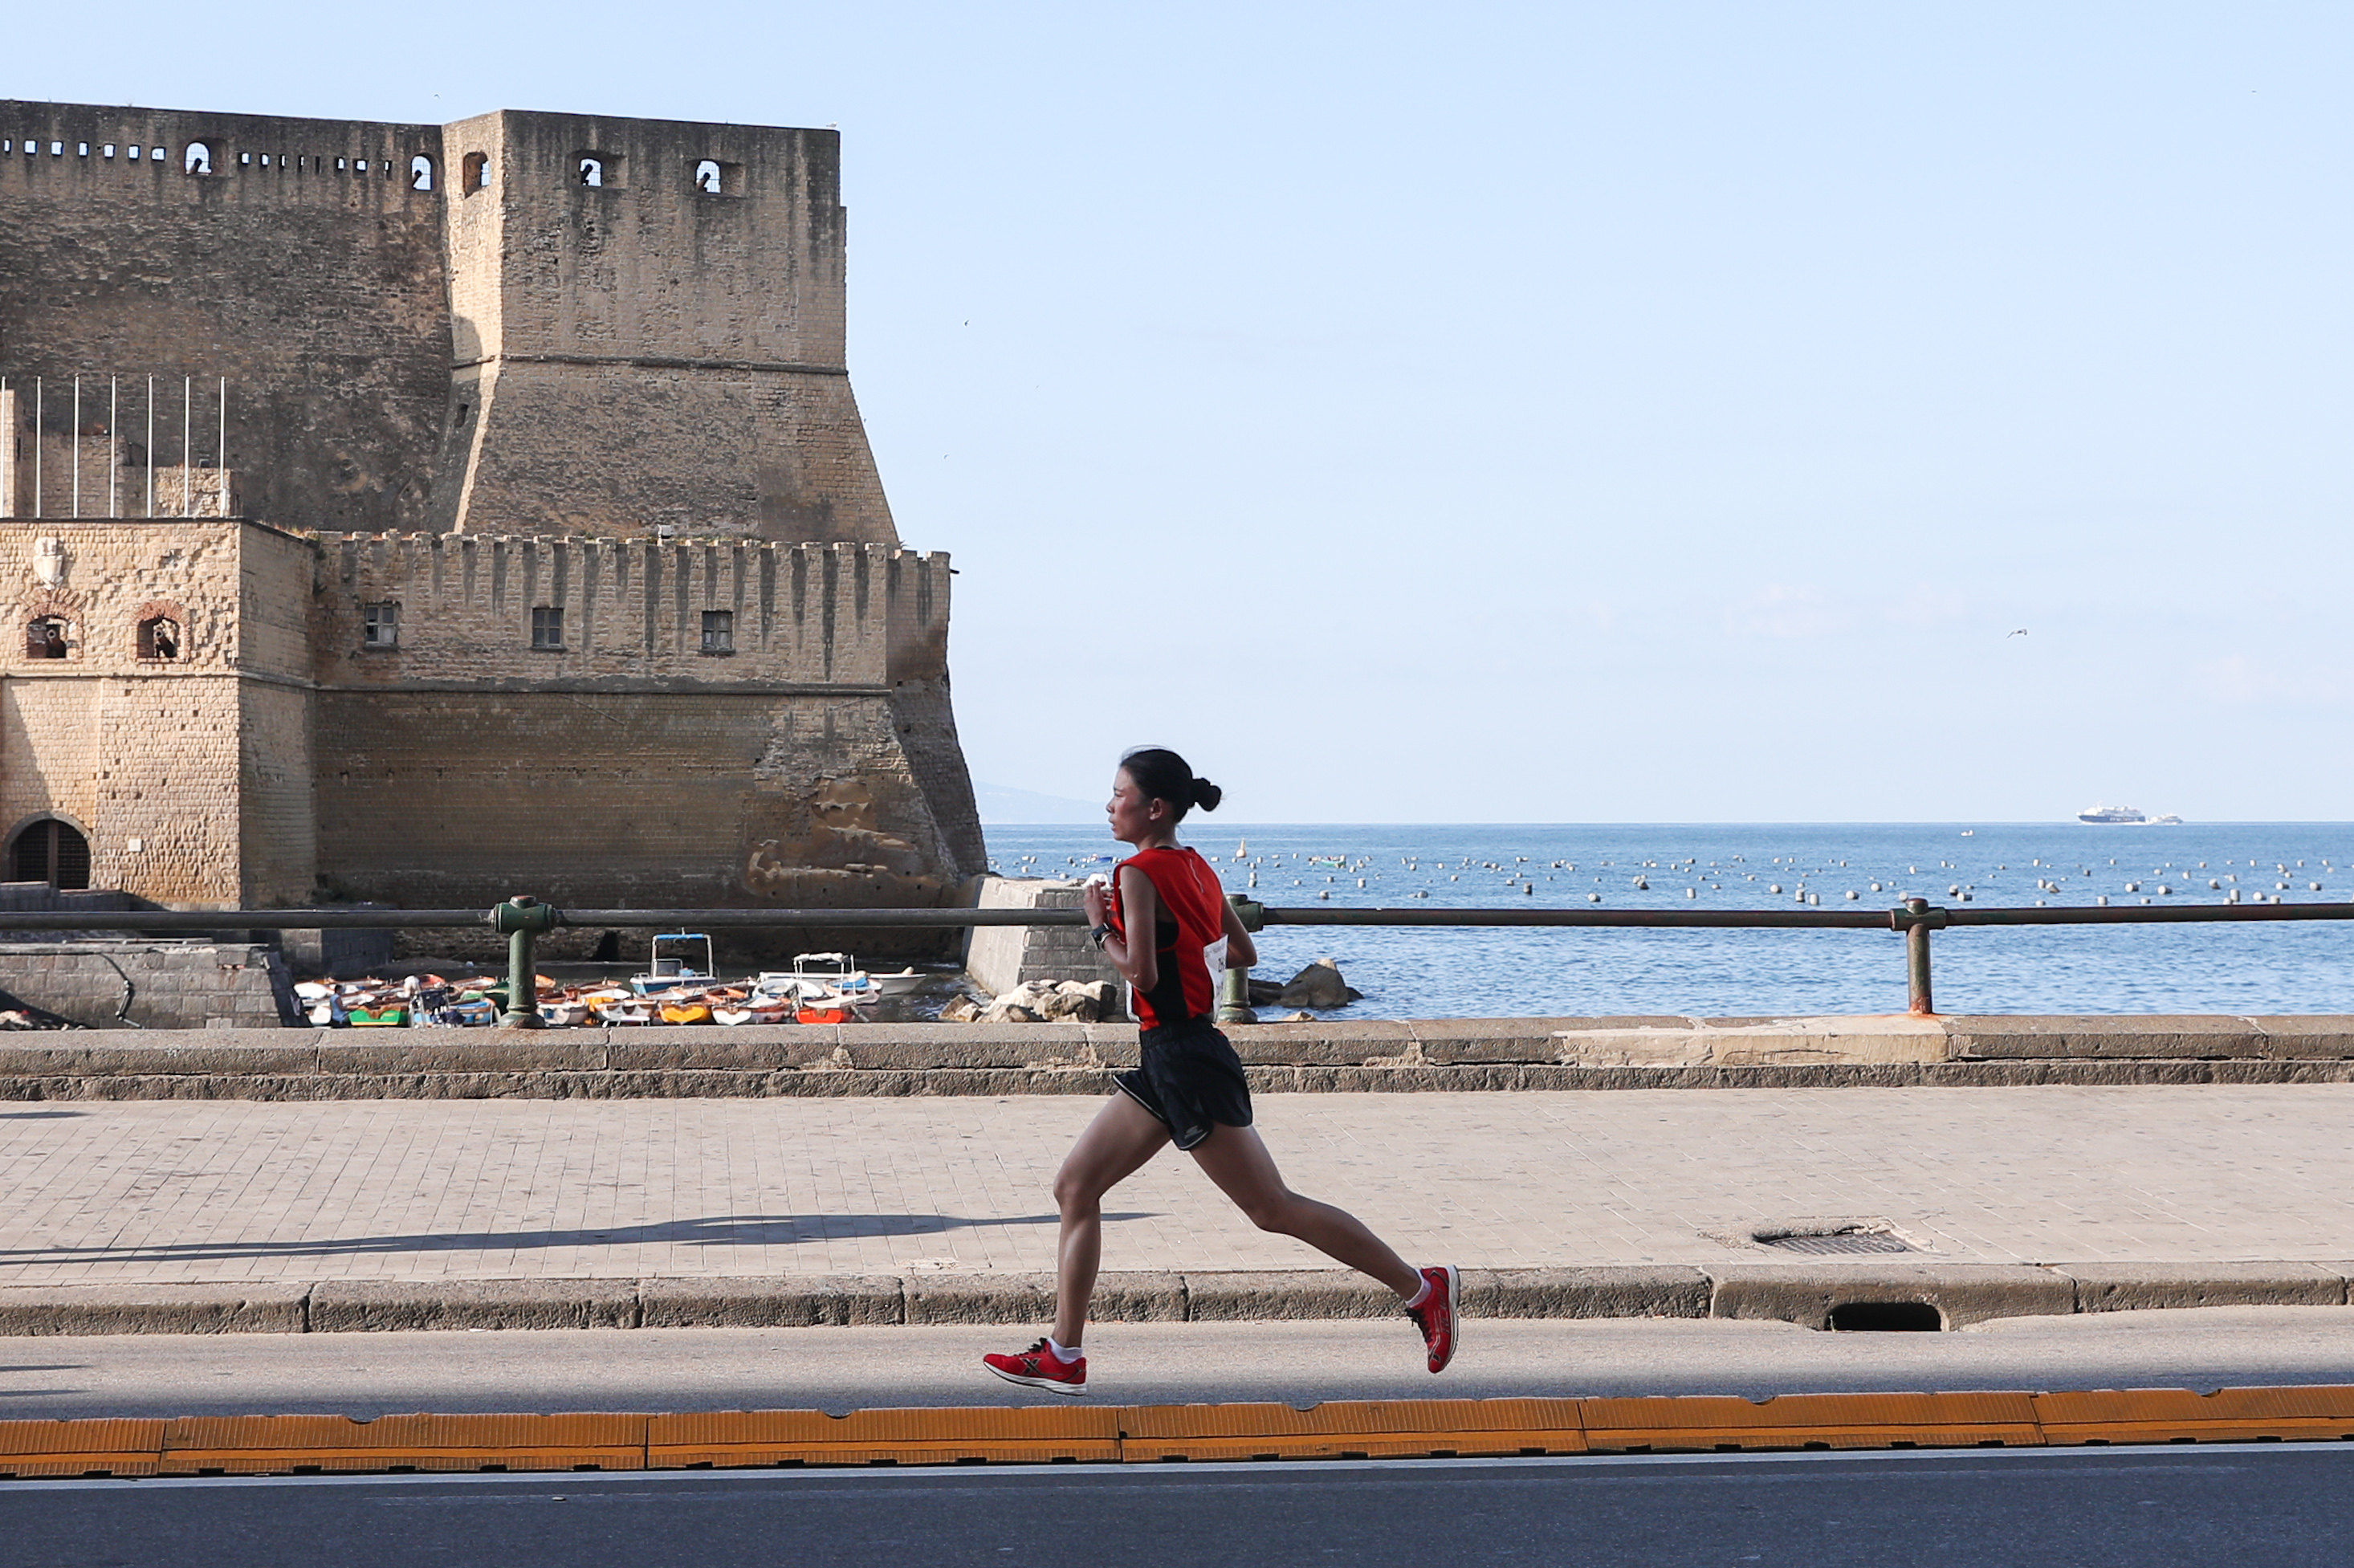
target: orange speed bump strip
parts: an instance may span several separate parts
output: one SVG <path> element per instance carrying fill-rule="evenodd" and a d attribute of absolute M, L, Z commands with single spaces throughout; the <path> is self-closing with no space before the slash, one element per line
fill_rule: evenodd
<path fill-rule="evenodd" d="M 1492 1400 L 1428 1400 L 1325 1403 L 1303 1411 L 1284 1404 L 1207 1404 L 1131 1407 L 1123 1412 L 1122 1456 L 1129 1461 L 1577 1454 L 1587 1451 L 1579 1426 L 1577 1400 L 1510 1397 Z"/>
<path fill-rule="evenodd" d="M 0 1423 L 0 1476 L 14 1478 L 105 1476 L 146 1477 L 157 1472 L 166 1422 L 161 1419 L 28 1420 Z"/>
<path fill-rule="evenodd" d="M 1079 1407 L 1048 1406 L 862 1410 L 840 1416 L 812 1411 L 384 1416 L 365 1422 L 326 1415 L 0 1421 L 0 1477 L 260 1475 L 315 1472 L 625 1469 L 824 1465 L 1081 1462 L 1532 1455 L 2354 1439 L 2354 1386 L 2223 1390 L 2206 1396 L 2185 1390 L 1787 1395 L 1757 1402 L 1733 1396 L 1331 1402 L 1303 1411 L 1283 1404 Z"/>
<path fill-rule="evenodd" d="M 1586 1443 L 1594 1452 L 1757 1450 L 1815 1448 L 1846 1449 L 1983 1446 L 2031 1446 L 2042 1444 L 2031 1395 L 2019 1393 L 1787 1394 L 1758 1402 L 1725 1396 L 1591 1398 L 1579 1402 Z"/>
<path fill-rule="evenodd" d="M 2219 1390 L 2204 1395 L 2183 1390 L 2132 1390 L 2045 1393 L 2033 1396 L 2038 1418 L 2049 1442 L 2056 1445 L 2354 1439 L 2354 1386 L 2309 1386 Z"/>
<path fill-rule="evenodd" d="M 331 1414 L 180 1418 L 167 1424 L 157 1473 L 169 1476 L 261 1474 L 298 1472 L 635 1469 L 644 1466 L 647 1414 L 546 1414 L 386 1415 L 366 1423 Z"/>
<path fill-rule="evenodd" d="M 822 1412 L 757 1412 L 657 1415 L 651 1418 L 647 1437 L 647 1465 L 654 1468 L 819 1464 L 1114 1461 L 1120 1457 L 1122 1407 L 926 1408 L 864 1410 L 836 1417 Z"/>

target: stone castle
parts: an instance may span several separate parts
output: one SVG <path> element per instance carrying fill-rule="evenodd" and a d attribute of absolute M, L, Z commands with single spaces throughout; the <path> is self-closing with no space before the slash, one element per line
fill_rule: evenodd
<path fill-rule="evenodd" d="M 844 367 L 845 239 L 834 132 L 503 112 L 435 127 L 5 101 L 0 112 L 0 584 L 16 625 L 0 635 L 0 817 L 10 880 L 111 888 L 174 908 L 291 906 L 324 899 L 480 908 L 518 891 L 583 907 L 937 905 L 984 863 L 979 825 L 949 703 L 949 560 L 901 548 Z"/>

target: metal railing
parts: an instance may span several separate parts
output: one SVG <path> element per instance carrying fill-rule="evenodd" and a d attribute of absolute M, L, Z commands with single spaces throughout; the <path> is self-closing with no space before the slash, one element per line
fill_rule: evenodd
<path fill-rule="evenodd" d="M 366 908 L 0 912 L 0 931 L 186 931 L 459 928 L 486 924 L 510 938 L 508 1007 L 499 1022 L 512 1027 L 538 1027 L 535 938 L 559 927 L 724 930 L 801 928 L 913 929 L 1084 925 L 1086 916 L 1077 908 L 565 909 L 521 895 L 487 911 Z M 1933 1014 L 1930 933 L 1950 927 L 2354 920 L 2354 904 L 2275 903 L 2128 906 L 1942 906 L 1916 897 L 1890 909 L 1701 910 L 1280 907 L 1234 895 L 1229 898 L 1249 931 L 1278 925 L 1342 927 L 1842 929 L 1901 931 L 1905 939 L 1909 1012 L 1925 1016 Z M 1221 991 L 1219 1022 L 1240 1022 L 1247 1014 L 1246 971 L 1230 969 Z"/>

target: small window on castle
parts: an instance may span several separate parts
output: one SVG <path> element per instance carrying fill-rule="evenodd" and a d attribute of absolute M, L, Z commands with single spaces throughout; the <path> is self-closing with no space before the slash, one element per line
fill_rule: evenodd
<path fill-rule="evenodd" d="M 733 633 L 733 612 L 729 610 L 707 610 L 703 613 L 701 652 L 705 654 L 726 654 L 734 652 Z"/>
<path fill-rule="evenodd" d="M 192 175 L 207 175 L 212 173 L 211 154 L 207 145 L 200 142 L 192 142 L 187 147 L 184 155 L 184 172 Z"/>
<path fill-rule="evenodd" d="M 166 151 L 162 145 L 156 145 L 150 148 L 150 155 L 151 161 L 162 163 L 166 161 Z"/>
<path fill-rule="evenodd" d="M 563 650 L 564 611 L 562 607 L 543 607 L 532 609 L 531 647 L 535 650 L 557 651 Z"/>
<path fill-rule="evenodd" d="M 419 191 L 431 191 L 434 187 L 434 172 L 432 161 L 429 157 L 420 154 L 413 157 L 409 163 L 410 188 Z"/>
<path fill-rule="evenodd" d="M 37 617 L 28 623 L 27 637 L 27 656 L 31 659 L 64 659 L 69 655 L 68 623 L 60 617 Z"/>
<path fill-rule="evenodd" d="M 370 651 L 387 651 L 398 648 L 398 604 L 387 601 L 362 605 L 362 648 Z"/>
<path fill-rule="evenodd" d="M 580 185 L 591 187 L 602 187 L 605 183 L 605 162 L 600 158 L 583 155 L 578 161 L 578 168 Z"/>
<path fill-rule="evenodd" d="M 491 183 L 491 169 L 487 154 L 481 152 L 470 152 L 463 156 L 461 191 L 470 194 L 475 190 L 487 188 Z"/>
<path fill-rule="evenodd" d="M 182 646 L 182 632 L 178 622 L 171 617 L 156 616 L 142 620 L 137 629 L 137 655 L 141 660 L 171 661 L 179 658 Z"/>

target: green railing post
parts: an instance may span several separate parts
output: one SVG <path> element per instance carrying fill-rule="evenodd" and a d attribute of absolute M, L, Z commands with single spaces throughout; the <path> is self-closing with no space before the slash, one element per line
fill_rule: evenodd
<path fill-rule="evenodd" d="M 1247 968 L 1228 966 L 1219 979 L 1219 993 L 1214 1020 L 1220 1025 L 1256 1023 L 1258 1016 L 1249 1003 Z M 1228 895 L 1228 900 L 1246 931 L 1256 934 L 1264 927 L 1265 906 L 1240 895 Z"/>
<path fill-rule="evenodd" d="M 489 920 L 495 929 L 510 936 L 510 968 L 507 1009 L 498 1021 L 503 1027 L 538 1028 L 546 1026 L 536 1006 L 536 974 L 533 943 L 536 934 L 554 929 L 560 913 L 553 906 L 543 904 L 527 895 L 516 895 L 489 912 Z"/>
<path fill-rule="evenodd" d="M 1947 911 L 1941 909 L 1933 910 L 1925 897 L 1907 898 L 1902 910 L 1891 912 L 1891 924 L 1902 929 L 1905 938 L 1908 988 L 1908 1011 L 1912 1015 L 1926 1017 L 1935 1015 L 1932 984 L 1930 937 L 1932 929 L 1947 925 Z"/>

